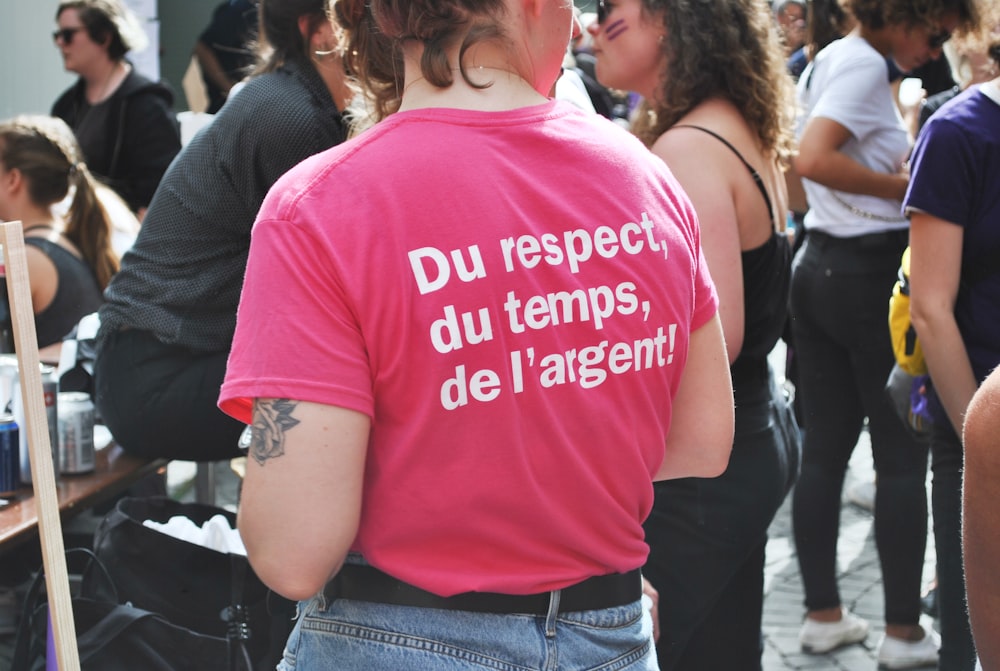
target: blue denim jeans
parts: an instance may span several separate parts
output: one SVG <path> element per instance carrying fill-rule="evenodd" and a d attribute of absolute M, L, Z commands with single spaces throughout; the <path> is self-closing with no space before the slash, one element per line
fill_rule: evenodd
<path fill-rule="evenodd" d="M 401 606 L 344 599 L 328 601 L 322 594 L 300 604 L 300 615 L 289 639 L 278 671 L 355 671 L 377 669 L 444 671 L 487 669 L 498 671 L 597 671 L 657 671 L 657 665 L 652 640 L 652 619 L 640 601 L 608 609 L 566 613 L 549 616 L 491 614 Z"/>

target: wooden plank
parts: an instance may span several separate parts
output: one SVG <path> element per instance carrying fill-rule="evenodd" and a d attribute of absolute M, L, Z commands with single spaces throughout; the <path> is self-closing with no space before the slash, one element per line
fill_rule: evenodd
<path fill-rule="evenodd" d="M 3 243 L 8 290 L 19 369 L 20 385 L 25 412 L 25 425 L 18 429 L 27 433 L 33 486 L 38 507 L 38 520 L 51 625 L 58 667 L 62 671 L 79 671 L 80 667 L 60 517 L 47 417 L 44 401 L 39 358 L 22 226 L 20 221 L 2 223 Z"/>

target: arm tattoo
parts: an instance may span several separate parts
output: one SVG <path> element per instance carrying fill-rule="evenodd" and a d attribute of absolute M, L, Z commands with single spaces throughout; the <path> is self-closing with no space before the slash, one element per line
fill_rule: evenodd
<path fill-rule="evenodd" d="M 298 402 L 287 399 L 274 399 L 266 400 L 256 399 L 254 405 L 252 437 L 250 453 L 257 462 L 263 466 L 267 460 L 284 455 L 285 435 L 287 430 L 299 424 L 300 421 L 292 417 L 291 413 L 297 408 Z"/>

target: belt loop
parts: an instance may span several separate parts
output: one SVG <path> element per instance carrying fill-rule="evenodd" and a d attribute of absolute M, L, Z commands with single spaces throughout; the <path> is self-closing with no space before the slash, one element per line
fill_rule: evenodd
<path fill-rule="evenodd" d="M 561 594 L 561 590 L 554 590 L 549 593 L 550 597 L 548 611 L 546 616 L 545 631 L 546 638 L 554 638 L 556 634 L 555 628 L 560 606 Z"/>

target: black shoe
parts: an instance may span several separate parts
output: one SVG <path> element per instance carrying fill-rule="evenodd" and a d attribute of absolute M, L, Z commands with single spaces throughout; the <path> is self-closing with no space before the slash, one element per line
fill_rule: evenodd
<path fill-rule="evenodd" d="M 935 618 L 938 618 L 938 598 L 937 587 L 935 586 L 926 592 L 921 598 L 921 602 L 922 612 Z"/>

